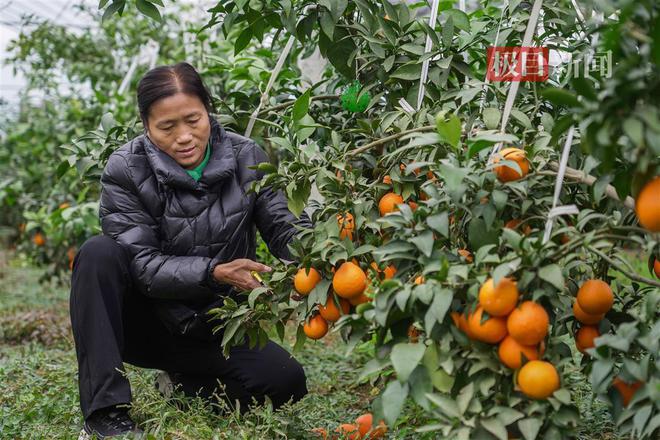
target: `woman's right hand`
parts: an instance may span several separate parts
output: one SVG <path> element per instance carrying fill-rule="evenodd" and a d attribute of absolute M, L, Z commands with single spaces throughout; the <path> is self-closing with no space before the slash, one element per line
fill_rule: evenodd
<path fill-rule="evenodd" d="M 240 290 L 251 290 L 262 285 L 252 276 L 251 271 L 262 272 L 270 272 L 272 269 L 268 266 L 249 259 L 237 259 L 230 262 L 216 265 L 213 271 L 214 278 L 220 283 L 229 284 Z"/>

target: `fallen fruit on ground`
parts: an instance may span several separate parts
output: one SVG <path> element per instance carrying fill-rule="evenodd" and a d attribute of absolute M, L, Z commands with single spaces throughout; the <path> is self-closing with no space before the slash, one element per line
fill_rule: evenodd
<path fill-rule="evenodd" d="M 304 268 L 299 269 L 294 278 L 294 287 L 297 292 L 302 295 L 308 295 L 314 288 L 318 283 L 322 279 L 320 274 L 317 270 L 313 268 L 309 268 L 309 272 Z"/>
<path fill-rule="evenodd" d="M 356 419 L 355 423 L 358 428 L 359 433 L 362 439 L 378 439 L 383 438 L 384 434 L 388 431 L 384 421 L 381 420 L 376 427 L 373 427 L 373 417 L 371 413 L 367 413 L 360 416 Z"/>
<path fill-rule="evenodd" d="M 518 384 L 522 392 L 528 397 L 536 399 L 545 399 L 554 393 L 560 386 L 560 380 L 556 368 L 549 362 L 537 360 L 532 360 L 524 365 L 518 372 Z"/>
<path fill-rule="evenodd" d="M 494 281 L 491 277 L 482 285 L 479 291 L 479 303 L 489 315 L 500 317 L 508 315 L 515 307 L 518 301 L 519 295 L 516 282 L 509 278 L 502 278 L 495 287 Z"/>
<path fill-rule="evenodd" d="M 544 339 L 548 332 L 549 320 L 549 316 L 543 307 L 538 303 L 531 301 L 525 301 L 512 311 L 507 320 L 507 329 L 510 335 L 520 344 L 529 346 L 538 344 Z"/>
<path fill-rule="evenodd" d="M 604 281 L 596 279 L 592 279 L 583 283 L 578 292 L 577 297 L 577 301 L 581 309 L 585 312 L 592 315 L 598 315 L 607 313 L 612 307 L 614 299 L 612 291 L 609 285 Z"/>
<path fill-rule="evenodd" d="M 344 262 L 336 271 L 333 277 L 332 285 L 334 290 L 340 297 L 349 299 L 358 296 L 363 293 L 367 285 L 367 278 L 365 273 L 358 265 L 353 262 Z"/>

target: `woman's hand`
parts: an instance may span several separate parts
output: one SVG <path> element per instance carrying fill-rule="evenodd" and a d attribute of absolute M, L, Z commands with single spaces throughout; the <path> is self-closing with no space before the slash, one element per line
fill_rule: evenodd
<path fill-rule="evenodd" d="M 270 272 L 272 269 L 268 266 L 249 259 L 237 259 L 227 263 L 216 265 L 213 271 L 214 278 L 220 283 L 229 284 L 240 290 L 251 290 L 262 285 L 252 276 L 251 271 L 262 272 Z"/>

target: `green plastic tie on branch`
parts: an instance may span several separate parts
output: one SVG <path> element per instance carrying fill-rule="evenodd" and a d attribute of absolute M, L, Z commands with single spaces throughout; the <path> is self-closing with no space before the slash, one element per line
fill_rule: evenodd
<path fill-rule="evenodd" d="M 371 99 L 371 97 L 368 91 L 363 92 L 360 96 L 360 91 L 362 90 L 362 86 L 360 82 L 356 80 L 352 84 L 345 88 L 341 95 L 341 103 L 343 108 L 348 111 L 355 113 L 362 112 L 366 110 Z"/>

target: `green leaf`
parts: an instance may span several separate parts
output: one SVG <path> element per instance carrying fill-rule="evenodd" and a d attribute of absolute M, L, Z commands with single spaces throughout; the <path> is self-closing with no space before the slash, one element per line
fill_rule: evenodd
<path fill-rule="evenodd" d="M 543 424 L 543 420 L 536 418 L 527 418 L 517 422 L 519 430 L 522 433 L 526 440 L 535 440 Z"/>
<path fill-rule="evenodd" d="M 236 332 L 241 325 L 242 321 L 240 317 L 232 318 L 224 330 L 223 338 L 221 344 L 224 348 L 229 343 Z"/>
<path fill-rule="evenodd" d="M 155 21 L 160 22 L 162 21 L 162 18 L 158 8 L 148 1 L 146 0 L 137 0 L 136 3 L 137 8 L 141 13 Z"/>
<path fill-rule="evenodd" d="M 412 64 L 406 64 L 401 66 L 395 70 L 395 72 L 390 75 L 391 78 L 395 78 L 400 79 L 412 81 L 413 80 L 419 80 L 420 78 L 422 65 L 418 63 Z"/>
<path fill-rule="evenodd" d="M 470 32 L 470 24 L 468 15 L 464 12 L 458 9 L 452 9 L 444 11 L 443 10 L 443 14 L 446 14 L 451 17 L 454 24 L 457 28 L 465 31 L 466 32 Z"/>
<path fill-rule="evenodd" d="M 433 249 L 434 242 L 433 235 L 432 231 L 427 230 L 418 236 L 411 239 L 410 240 L 426 257 L 430 257 L 432 253 Z"/>
<path fill-rule="evenodd" d="M 381 401 L 382 403 L 383 415 L 388 426 L 394 426 L 398 417 L 401 412 L 403 405 L 408 394 L 408 384 L 402 384 L 398 381 L 391 381 L 387 386 L 384 392 L 383 392 Z"/>
<path fill-rule="evenodd" d="M 461 416 L 457 405 L 455 401 L 448 397 L 444 395 L 433 393 L 426 396 L 428 400 L 435 404 L 443 413 L 450 417 L 455 418 L 460 418 Z"/>
<path fill-rule="evenodd" d="M 105 7 L 105 6 L 108 2 L 110 0 L 100 0 L 99 3 L 98 8 L 99 10 Z"/>
<path fill-rule="evenodd" d="M 250 308 L 254 308 L 254 304 L 257 298 L 262 294 L 270 290 L 266 287 L 259 287 L 254 289 L 250 292 L 250 293 L 248 297 L 248 303 L 250 307 Z"/>
<path fill-rule="evenodd" d="M 488 431 L 494 435 L 501 440 L 507 440 L 507 432 L 506 428 L 503 423 L 499 420 L 494 417 L 493 418 L 485 419 L 480 420 L 481 425 Z"/>
<path fill-rule="evenodd" d="M 447 212 L 442 212 L 442 213 L 427 217 L 426 221 L 429 226 L 443 236 L 447 238 L 449 237 L 449 221 Z"/>
<path fill-rule="evenodd" d="M 564 279 L 561 268 L 556 264 L 552 264 L 547 266 L 542 267 L 538 272 L 540 278 L 550 283 L 560 291 L 564 289 Z"/>
<path fill-rule="evenodd" d="M 307 114 L 309 107 L 310 101 L 310 97 L 311 89 L 309 89 L 299 97 L 295 102 L 293 108 L 293 120 L 297 121 Z"/>
<path fill-rule="evenodd" d="M 460 141 L 461 133 L 461 121 L 455 114 L 444 111 L 440 111 L 436 117 L 436 129 L 438 134 L 448 143 L 455 148 L 457 147 Z"/>
<path fill-rule="evenodd" d="M 392 349 L 390 356 L 393 366 L 397 374 L 398 379 L 403 382 L 407 381 L 409 376 L 421 361 L 425 351 L 426 347 L 424 344 L 418 343 L 397 343 Z"/>
<path fill-rule="evenodd" d="M 550 87 L 541 91 L 541 96 L 547 99 L 555 105 L 571 107 L 576 107 L 581 105 L 576 96 L 570 92 L 564 89 L 558 88 Z"/>
<path fill-rule="evenodd" d="M 437 320 L 440 324 L 444 319 L 446 314 L 453 299 L 453 292 L 448 289 L 441 289 L 434 293 L 433 301 L 430 307 L 430 309 Z"/>
<path fill-rule="evenodd" d="M 239 53 L 248 46 L 252 38 L 252 27 L 247 27 L 240 33 L 234 44 L 234 55 Z"/>
<path fill-rule="evenodd" d="M 125 0 L 114 0 L 112 4 L 110 4 L 104 12 L 102 18 L 102 22 L 106 21 L 108 19 L 117 12 L 121 14 L 120 10 L 121 11 L 125 5 Z"/>
<path fill-rule="evenodd" d="M 501 112 L 496 108 L 485 108 L 483 111 L 483 119 L 485 124 L 488 129 L 495 129 L 498 127 L 501 117 Z"/>

